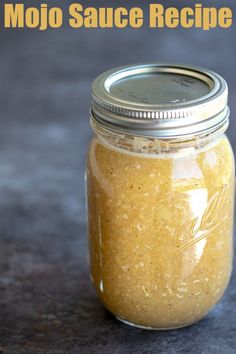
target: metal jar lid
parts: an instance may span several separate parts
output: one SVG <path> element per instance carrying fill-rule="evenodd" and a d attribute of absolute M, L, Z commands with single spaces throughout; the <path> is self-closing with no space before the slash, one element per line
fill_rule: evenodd
<path fill-rule="evenodd" d="M 149 64 L 120 67 L 106 72 L 96 78 L 92 86 L 92 105 L 91 109 L 92 117 L 99 124 L 112 131 L 123 132 L 139 136 L 165 138 L 190 137 L 213 132 L 228 125 L 229 110 L 227 105 L 228 95 L 227 85 L 224 79 L 217 74 L 206 69 L 191 66 L 171 65 L 154 63 Z"/>

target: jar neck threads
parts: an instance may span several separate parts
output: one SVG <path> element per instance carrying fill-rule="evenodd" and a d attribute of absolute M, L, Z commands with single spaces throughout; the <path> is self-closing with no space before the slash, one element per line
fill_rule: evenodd
<path fill-rule="evenodd" d="M 104 143 L 109 145 L 117 149 L 138 154 L 155 154 L 184 152 L 195 149 L 197 150 L 201 149 L 215 141 L 219 139 L 225 132 L 228 126 L 228 121 L 219 128 L 212 132 L 207 134 L 204 132 L 200 135 L 191 138 L 187 136 L 185 138 L 181 137 L 172 138 L 164 139 L 153 137 L 137 136 L 125 133 L 122 133 L 108 129 L 100 124 L 91 116 L 91 126 L 94 132 Z"/>

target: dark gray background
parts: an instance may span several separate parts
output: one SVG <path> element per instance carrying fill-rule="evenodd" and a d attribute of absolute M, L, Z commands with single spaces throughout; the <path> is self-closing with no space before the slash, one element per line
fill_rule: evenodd
<path fill-rule="evenodd" d="M 232 354 L 236 352 L 235 328 L 236 303 L 235 272 L 230 286 L 223 300 L 208 317 L 196 325 L 179 331 L 163 332 L 149 332 L 130 328 L 117 322 L 101 306 L 89 282 L 86 260 L 86 234 L 84 204 L 84 185 L 83 178 L 86 152 L 90 137 L 89 116 L 90 84 L 96 75 L 109 68 L 129 63 L 155 61 L 195 64 L 209 68 L 222 74 L 229 83 L 231 115 L 231 125 L 228 133 L 235 151 L 236 147 L 235 121 L 236 109 L 236 72 L 235 68 L 236 46 L 236 23 L 231 29 L 206 32 L 199 30 L 149 30 L 146 26 L 139 30 L 74 30 L 67 28 L 43 32 L 18 30 L 12 31 L 0 30 L 0 352 L 11 353 L 110 353 L 119 354 L 146 353 L 217 353 Z M 218 1 L 217 5 L 236 7 L 233 1 Z M 177 5 L 179 1 L 165 1 L 166 5 Z M 181 1 L 182 5 L 193 5 L 195 1 Z M 147 1 L 133 1 L 137 5 L 145 5 Z M 105 3 L 119 5 L 123 2 L 113 1 Z M 215 4 L 215 1 L 204 1 L 204 4 Z M 100 1 L 100 6 L 106 2 Z"/>

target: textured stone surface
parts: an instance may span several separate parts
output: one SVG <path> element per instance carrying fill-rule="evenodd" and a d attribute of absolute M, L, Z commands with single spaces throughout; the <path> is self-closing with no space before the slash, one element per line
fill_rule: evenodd
<path fill-rule="evenodd" d="M 207 318 L 196 325 L 179 331 L 161 332 L 151 332 L 133 329 L 119 323 L 103 309 L 90 285 L 86 260 L 86 234 L 84 204 L 84 188 L 83 175 L 86 151 L 91 134 L 88 121 L 89 100 L 91 80 L 100 72 L 114 66 L 128 63 L 146 61 L 169 61 L 191 63 L 208 67 L 219 72 L 228 79 L 230 90 L 230 101 L 232 113 L 232 121 L 229 133 L 233 145 L 236 150 L 236 112 L 235 25 L 231 30 L 206 32 L 198 31 L 151 31 L 146 29 L 121 31 L 117 30 L 84 31 L 63 30 L 43 32 L 0 32 L 1 51 L 0 56 L 0 353 L 72 353 L 91 354 L 96 353 L 133 354 L 175 353 L 208 354 L 234 354 L 236 350 L 236 301 L 235 272 L 224 299 Z M 232 0 L 223 3 L 232 5 Z"/>

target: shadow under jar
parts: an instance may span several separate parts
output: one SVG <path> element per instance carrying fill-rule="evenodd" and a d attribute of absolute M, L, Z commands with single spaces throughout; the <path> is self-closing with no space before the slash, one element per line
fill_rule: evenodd
<path fill-rule="evenodd" d="M 171 329 L 189 325 L 202 319 L 222 297 L 231 276 L 233 249 L 234 165 L 233 153 L 225 132 L 228 125 L 229 111 L 227 104 L 227 86 L 223 78 L 213 72 L 199 68 L 174 65 L 147 64 L 115 69 L 102 74 L 94 81 L 92 93 L 91 125 L 95 135 L 91 143 L 88 156 L 87 179 L 88 213 L 91 278 L 98 294 L 105 307 L 121 321 L 134 326 L 150 329 Z"/>

